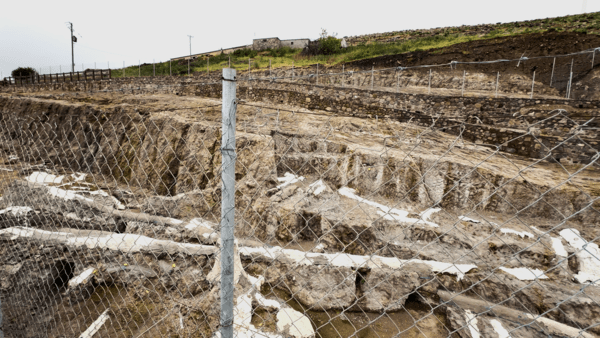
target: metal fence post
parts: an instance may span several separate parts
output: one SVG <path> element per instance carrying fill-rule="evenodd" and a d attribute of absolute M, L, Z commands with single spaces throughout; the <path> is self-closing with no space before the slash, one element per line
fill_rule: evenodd
<path fill-rule="evenodd" d="M 172 72 L 171 63 L 173 61 L 169 60 L 169 64 L 170 68 L 169 67 L 170 71 L 170 76 L 172 76 Z"/>
<path fill-rule="evenodd" d="M 1 303 L 0 304 L 0 338 L 4 338 L 4 335 L 2 329 L 1 331 L 3 319 L 2 313 L 2 310 Z"/>
<path fill-rule="evenodd" d="M 535 70 L 533 73 L 532 86 L 530 99 L 534 98 L 533 97 L 534 88 L 535 74 Z"/>
<path fill-rule="evenodd" d="M 463 73 L 462 85 L 461 96 L 464 96 L 465 79 L 466 75 L 466 70 L 464 70 Z"/>
<path fill-rule="evenodd" d="M 555 66 L 556 57 L 555 59 L 554 57 L 553 63 L 551 75 L 550 84 L 549 86 L 551 87 L 552 85 L 553 77 Z"/>
<path fill-rule="evenodd" d="M 228 68 L 223 69 L 222 94 L 222 140 L 221 144 L 222 162 L 222 171 L 221 175 L 222 181 L 221 236 L 222 243 L 221 248 L 221 301 L 220 326 L 221 338 L 233 338 L 233 324 L 234 316 L 233 312 L 234 280 L 234 225 L 235 203 L 235 178 L 236 146 L 235 137 L 236 115 L 236 70 Z"/>
<path fill-rule="evenodd" d="M 432 71 L 430 68 L 429 74 L 428 89 L 428 94 L 432 93 L 431 92 L 431 83 Z"/>
<path fill-rule="evenodd" d="M 497 79 L 496 83 L 495 96 L 497 99 L 498 93 L 499 77 L 499 72 L 497 72 Z"/>
<path fill-rule="evenodd" d="M 572 83 L 573 71 L 573 58 L 571 64 L 570 73 L 569 82 L 568 82 L 566 98 L 569 99 L 570 99 L 570 95 Z"/>

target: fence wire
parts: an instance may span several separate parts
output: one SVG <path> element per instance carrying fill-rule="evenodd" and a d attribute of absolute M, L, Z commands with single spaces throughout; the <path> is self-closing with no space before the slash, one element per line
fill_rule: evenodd
<path fill-rule="evenodd" d="M 507 136 L 501 144 L 473 143 L 466 118 L 416 117 L 400 120 L 389 117 L 370 119 L 238 101 L 235 131 L 235 241 L 233 261 L 233 330 L 236 337 L 590 337 L 600 336 L 600 283 L 599 216 L 600 170 L 596 134 L 588 128 L 590 116 L 574 115 L 548 106 L 536 121 L 521 115 L 528 130 Z M 91 107 L 67 113 L 50 112 L 51 103 L 36 110 L 18 110 L 16 105 L 5 107 L 0 120 L 0 189 L 2 193 L 0 217 L 0 297 L 2 308 L 2 330 L 7 337 L 216 337 L 227 322 L 221 318 L 221 277 L 222 117 L 214 100 L 197 99 L 193 108 L 185 108 L 177 98 L 157 109 L 151 97 L 130 99 L 134 105 L 109 112 Z M 536 148 L 537 158 L 521 156 L 508 151 L 516 147 Z M 548 143 L 545 133 L 552 128 L 555 143 Z"/>
<path fill-rule="evenodd" d="M 518 58 L 480 61 L 452 61 L 445 63 L 390 67 L 386 64 L 369 70 L 357 64 L 331 66 L 315 64 L 302 67 L 280 67 L 279 69 L 263 68 L 254 69 L 250 67 L 239 74 L 238 81 L 251 83 L 256 81 L 304 84 L 356 88 L 364 88 L 412 94 L 430 94 L 446 96 L 466 96 L 540 98 L 560 98 L 590 100 L 598 100 L 594 83 L 596 58 L 599 47 L 566 54 L 534 56 L 522 56 Z M 93 68 L 81 67 L 81 72 L 68 73 L 58 72 L 36 70 L 37 74 L 4 78 L 0 85 L 6 87 L 4 91 L 19 91 L 16 87 L 28 86 L 33 88 L 63 85 L 87 82 L 89 78 L 111 79 L 113 77 L 126 81 L 133 77 L 162 78 L 174 82 L 185 80 L 197 82 L 203 85 L 210 83 L 219 83 L 221 75 L 219 71 L 191 71 L 173 73 L 171 65 L 152 63 L 139 64 L 136 71 L 126 68 L 110 70 L 110 63 L 101 62 L 101 66 L 107 65 L 108 69 L 96 69 L 96 62 Z M 199 64 L 193 64 L 192 69 L 202 66 L 205 61 L 201 60 Z M 221 67 L 227 67 L 227 63 L 222 63 Z M 87 83 L 84 90 L 89 91 Z M 488 69 L 493 64 L 494 70 Z"/>

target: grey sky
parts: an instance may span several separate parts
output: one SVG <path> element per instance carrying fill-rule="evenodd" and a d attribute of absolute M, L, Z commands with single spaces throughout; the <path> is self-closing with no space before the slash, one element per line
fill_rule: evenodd
<path fill-rule="evenodd" d="M 282 38 L 317 38 L 321 28 L 346 36 L 408 29 L 519 21 L 581 13 L 583 0 L 515 0 L 493 1 L 478 0 L 356 1 L 322 1 L 309 0 L 292 2 L 255 0 L 251 1 L 116 1 L 110 0 L 90 2 L 74 1 L 3 1 L 0 13 L 0 70 L 5 77 L 18 66 L 32 66 L 46 74 L 52 66 L 52 72 L 69 71 L 71 58 L 70 35 L 66 22 L 72 21 L 79 41 L 75 46 L 75 69 L 93 67 L 95 61 L 98 68 L 120 68 L 124 63 L 131 65 L 141 62 L 164 61 L 170 58 L 189 54 L 189 43 L 187 35 L 192 35 L 192 52 L 196 53 L 252 43 L 253 38 L 276 36 Z M 600 0 L 587 0 L 586 12 L 600 11 Z"/>

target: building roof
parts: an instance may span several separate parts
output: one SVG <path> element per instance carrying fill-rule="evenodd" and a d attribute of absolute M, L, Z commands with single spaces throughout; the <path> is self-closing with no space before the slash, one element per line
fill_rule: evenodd
<path fill-rule="evenodd" d="M 205 52 L 193 54 L 191 55 L 186 55 L 184 56 L 171 58 L 171 60 L 179 59 L 198 56 L 202 56 L 208 54 L 226 50 L 233 49 L 238 49 L 251 47 L 251 45 L 241 45 L 243 46 L 230 47 L 226 48 L 222 48 L 212 51 Z"/>
<path fill-rule="evenodd" d="M 260 40 L 274 39 L 278 39 L 279 41 L 279 38 L 277 37 L 270 37 L 266 38 L 259 38 L 253 39 L 253 41 Z"/>

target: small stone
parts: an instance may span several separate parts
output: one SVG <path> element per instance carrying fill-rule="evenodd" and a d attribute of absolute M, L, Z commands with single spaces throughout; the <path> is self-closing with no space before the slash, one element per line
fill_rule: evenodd
<path fill-rule="evenodd" d="M 305 338 L 314 337 L 315 333 L 313 328 L 309 319 L 301 313 L 291 308 L 284 308 L 279 311 L 277 315 L 277 327 L 278 331 L 287 333 L 287 337 L 301 338 Z"/>

